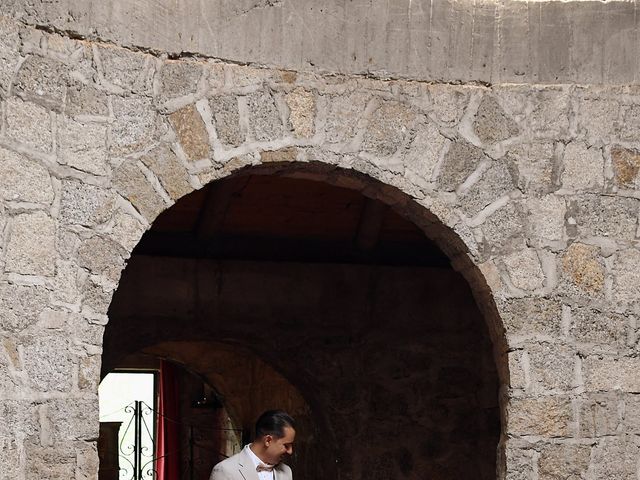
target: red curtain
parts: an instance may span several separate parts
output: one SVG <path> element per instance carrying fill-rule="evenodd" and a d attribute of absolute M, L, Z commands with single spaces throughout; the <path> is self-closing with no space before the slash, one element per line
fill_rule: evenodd
<path fill-rule="evenodd" d="M 158 414 L 156 448 L 156 460 L 157 480 L 179 480 L 180 464 L 180 457 L 178 391 L 178 385 L 175 367 L 169 362 L 162 360 L 160 368 L 158 392 L 159 396 L 158 403 Z"/>

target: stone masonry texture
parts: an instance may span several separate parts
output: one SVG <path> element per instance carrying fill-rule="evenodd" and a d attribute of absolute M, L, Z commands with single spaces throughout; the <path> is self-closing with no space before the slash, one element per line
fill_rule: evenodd
<path fill-rule="evenodd" d="M 249 166 L 276 170 L 316 168 L 325 172 L 326 181 L 356 189 L 391 205 L 426 231 L 467 280 L 488 325 L 500 382 L 501 426 L 496 478 L 514 480 L 559 479 L 637 479 L 640 456 L 640 325 L 640 93 L 635 2 L 469 2 L 424 1 L 320 3 L 279 1 L 212 2 L 221 16 L 199 10 L 204 2 L 188 1 L 181 11 L 152 7 L 152 2 L 0 0 L 0 479 L 97 478 L 98 384 L 106 313 L 128 256 L 154 219 L 185 194 Z"/>

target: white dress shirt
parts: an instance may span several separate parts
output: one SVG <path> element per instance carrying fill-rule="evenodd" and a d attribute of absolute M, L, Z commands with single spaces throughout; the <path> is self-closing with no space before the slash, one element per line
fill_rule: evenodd
<path fill-rule="evenodd" d="M 251 449 L 249 445 L 245 445 L 245 449 L 252 460 L 256 468 L 261 464 L 266 464 L 260 460 Z M 257 472 L 259 480 L 275 480 L 274 470 L 270 471 L 263 471 Z"/>

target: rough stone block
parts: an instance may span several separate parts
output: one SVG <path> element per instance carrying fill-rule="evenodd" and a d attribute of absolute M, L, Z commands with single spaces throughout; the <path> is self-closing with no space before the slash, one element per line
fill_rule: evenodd
<path fill-rule="evenodd" d="M 20 41 L 18 24 L 14 21 L 4 16 L 0 20 L 0 98 L 4 98 L 9 89 L 10 83 L 18 63 L 20 59 L 19 48 Z"/>
<path fill-rule="evenodd" d="M 58 120 L 59 158 L 61 162 L 74 168 L 97 175 L 106 175 L 109 171 L 107 159 L 107 125 L 92 123 L 81 123 L 59 115 Z"/>
<path fill-rule="evenodd" d="M 75 180 L 64 180 L 62 183 L 62 191 L 60 205 L 60 219 L 63 223 L 87 226 L 94 226 L 104 223 L 109 220 L 113 212 L 114 208 L 115 199 L 112 191 L 88 184 Z"/>
<path fill-rule="evenodd" d="M 35 56 L 30 56 L 22 63 L 14 81 L 13 91 L 26 100 L 43 106 L 48 109 L 61 111 L 63 107 L 68 80 L 68 74 L 69 68 L 64 63 L 50 58 Z"/>
<path fill-rule="evenodd" d="M 330 143 L 340 143 L 349 141 L 356 135 L 358 124 L 364 113 L 371 96 L 363 92 L 356 92 L 342 96 L 328 97 L 328 109 L 325 127 L 326 131 L 326 140 Z"/>
<path fill-rule="evenodd" d="M 570 348 L 545 342 L 541 342 L 543 343 L 527 345 L 526 350 L 529 355 L 532 384 L 534 391 L 538 392 L 543 391 L 566 392 L 571 390 L 574 385 L 576 357 L 576 353 Z"/>
<path fill-rule="evenodd" d="M 142 172 L 134 162 L 130 161 L 125 161 L 114 173 L 113 184 L 117 191 L 124 197 L 129 200 L 140 213 L 151 223 L 167 206 L 164 201 L 154 189 Z"/>
<path fill-rule="evenodd" d="M 113 153 L 120 154 L 125 154 L 143 150 L 146 145 L 153 143 L 156 124 L 156 112 L 153 107 L 151 99 L 144 97 L 124 97 L 115 96 L 112 101 L 114 120 L 111 126 L 110 145 L 110 149 Z"/>
<path fill-rule="evenodd" d="M 97 284 L 90 280 L 88 280 L 82 287 L 82 303 L 83 307 L 88 307 L 92 310 L 97 313 L 106 315 L 111 299 L 111 293 L 105 291 L 101 285 Z"/>
<path fill-rule="evenodd" d="M 508 444 L 505 449 L 506 471 L 505 480 L 532 480 L 534 477 L 534 471 L 533 460 L 535 451 L 531 449 L 519 448 Z"/>
<path fill-rule="evenodd" d="M 605 272 L 604 264 L 599 252 L 599 248 L 594 246 L 577 243 L 573 243 L 566 251 L 561 260 L 563 277 L 566 281 L 576 286 L 585 292 L 593 294 L 602 292 L 604 286 Z"/>
<path fill-rule="evenodd" d="M 266 92 L 258 92 L 250 94 L 246 97 L 250 129 L 251 134 L 256 140 L 263 141 L 275 140 L 283 136 L 284 129 L 278 108 L 272 95 Z"/>
<path fill-rule="evenodd" d="M 636 234 L 638 214 L 640 213 L 640 200 L 631 198 L 625 198 L 595 195 L 584 195 L 571 199 L 569 203 L 569 215 L 575 219 L 578 235 L 584 238 L 595 237 L 605 237 L 623 240 L 633 240 Z"/>
<path fill-rule="evenodd" d="M 620 480 L 635 480 L 637 477 L 637 469 L 638 459 L 640 455 L 640 442 L 636 436 L 630 435 L 615 437 L 607 437 L 600 439 L 594 448 L 592 456 L 592 465 L 591 470 L 593 478 L 604 479 L 606 478 Z"/>
<path fill-rule="evenodd" d="M 524 290 L 535 290 L 543 286 L 545 278 L 541 265 L 540 260 L 535 250 L 530 248 L 527 248 L 520 251 L 512 253 L 504 258 L 504 263 L 512 283 L 516 288 Z"/>
<path fill-rule="evenodd" d="M 459 200 L 468 216 L 473 217 L 493 202 L 506 195 L 516 188 L 515 183 L 517 179 L 517 173 L 514 169 L 512 163 L 500 161 L 492 165 L 488 170 L 484 172 L 481 178 L 467 190 L 459 196 Z"/>
<path fill-rule="evenodd" d="M 535 240 L 538 245 L 545 245 L 550 242 L 562 240 L 565 236 L 565 218 L 566 208 L 564 199 L 554 195 L 546 195 L 541 197 L 533 197 L 527 200 L 528 219 L 527 224 L 528 237 Z"/>
<path fill-rule="evenodd" d="M 623 400 L 624 410 L 622 417 L 623 432 L 626 433 L 636 435 L 640 434 L 640 396 L 633 394 L 627 394 L 622 397 Z"/>
<path fill-rule="evenodd" d="M 448 126 L 453 126 L 459 122 L 469 101 L 470 93 L 473 89 L 464 87 L 460 88 L 452 88 L 449 86 L 435 84 L 429 86 L 429 95 L 432 105 L 433 116 L 439 121 Z"/>
<path fill-rule="evenodd" d="M 48 153 L 52 151 L 53 143 L 53 136 L 51 124 L 51 120 L 49 112 L 40 106 L 29 102 L 25 102 L 16 97 L 12 97 L 6 101 L 6 134 L 10 139 L 37 150 Z"/>
<path fill-rule="evenodd" d="M 208 157 L 210 152 L 209 138 L 203 120 L 193 104 L 176 111 L 169 115 L 169 120 L 173 127 L 177 135 L 179 141 L 187 157 L 191 160 L 197 160 Z"/>
<path fill-rule="evenodd" d="M 617 305 L 627 305 L 638 304 L 640 301 L 638 294 L 640 291 L 640 252 L 635 248 L 621 251 L 616 255 L 613 270 L 613 276 L 614 280 L 613 291 L 613 297 Z"/>
<path fill-rule="evenodd" d="M 416 113 L 407 105 L 397 102 L 385 102 L 374 111 L 369 120 L 363 142 L 363 149 L 372 154 L 384 157 L 391 156 L 405 141 L 416 117 Z"/>
<path fill-rule="evenodd" d="M 111 84 L 121 88 L 126 91 L 130 91 L 136 93 L 151 93 L 152 89 L 153 70 L 153 66 L 155 59 L 149 55 L 120 48 L 102 44 L 98 49 L 104 79 Z"/>
<path fill-rule="evenodd" d="M 481 161 L 488 159 L 483 151 L 479 148 L 465 141 L 458 141 L 451 144 L 448 151 L 445 156 L 438 179 L 438 183 L 447 191 L 453 191 L 465 181 L 476 169 Z"/>
<path fill-rule="evenodd" d="M 301 87 L 298 87 L 286 95 L 285 99 L 289 110 L 289 121 L 297 137 L 304 138 L 309 138 L 313 136 L 315 132 L 316 102 L 314 94 L 310 91 Z"/>
<path fill-rule="evenodd" d="M 27 464 L 25 480 L 37 480 L 45 479 L 56 480 L 61 479 L 67 480 L 76 479 L 75 474 L 76 460 L 75 451 L 71 445 L 58 445 L 55 447 L 42 446 L 38 443 L 28 443 L 26 450 Z"/>
<path fill-rule="evenodd" d="M 122 248 L 111 240 L 97 236 L 95 236 L 83 241 L 78 250 L 78 261 L 81 266 L 88 269 L 95 274 L 100 274 L 115 282 L 119 279 L 120 273 L 124 265 L 124 259 L 126 255 Z"/>
<path fill-rule="evenodd" d="M 560 89 L 546 88 L 542 90 L 538 90 L 532 95 L 533 109 L 529 121 L 530 127 L 535 137 L 555 139 L 568 137 L 570 124 L 569 120 L 571 105 L 571 100 L 570 95 L 567 91 Z"/>
<path fill-rule="evenodd" d="M 570 190 L 593 190 L 598 191 L 602 189 L 604 184 L 604 161 L 602 150 L 596 147 L 590 147 L 582 142 L 571 142 L 565 147 L 563 161 L 563 171 L 561 177 L 563 187 Z"/>
<path fill-rule="evenodd" d="M 2 180 L 0 183 L 0 198 L 8 200 L 49 204 L 52 202 L 54 195 L 50 175 L 46 168 L 22 155 L 0 148 L 0 177 Z"/>
<path fill-rule="evenodd" d="M 2 284 L 0 287 L 0 317 L 2 321 L 1 327 L 3 332 L 17 333 L 35 324 L 41 311 L 45 308 L 48 300 L 48 293 L 46 289 L 42 287 L 30 286 L 25 286 L 10 284 Z"/>
<path fill-rule="evenodd" d="M 6 254 L 6 270 L 22 274 L 53 276 L 55 272 L 56 253 L 55 248 L 55 221 L 43 212 L 39 212 L 21 214 L 14 217 Z"/>
<path fill-rule="evenodd" d="M 182 165 L 173 151 L 168 146 L 164 145 L 151 151 L 146 155 L 141 158 L 142 162 L 157 176 L 166 191 L 172 199 L 176 200 L 194 190 L 190 184 L 186 168 Z"/>
<path fill-rule="evenodd" d="M 40 335 L 30 338 L 24 345 L 24 367 L 33 388 L 38 391 L 47 392 L 67 392 L 72 388 L 76 359 L 70 352 L 71 342 L 66 335 L 60 334 L 56 335 Z"/>
<path fill-rule="evenodd" d="M 125 249 L 126 252 L 131 252 L 140 239 L 145 230 L 145 226 L 141 224 L 139 220 L 121 211 L 117 211 L 114 215 L 114 222 L 111 234 L 111 238 Z"/>
<path fill-rule="evenodd" d="M 418 126 L 414 137 L 410 143 L 404 155 L 403 162 L 404 166 L 417 174 L 423 180 L 430 181 L 433 175 L 434 170 L 440 159 L 446 144 L 447 140 L 433 123 L 427 123 Z"/>
<path fill-rule="evenodd" d="M 571 434 L 572 408 L 570 400 L 565 397 L 539 397 L 535 398 L 511 398 L 507 407 L 507 430 L 513 435 L 538 435 L 549 438 L 566 437 Z"/>
<path fill-rule="evenodd" d="M 591 449 L 591 445 L 552 444 L 544 447 L 541 452 L 538 465 L 538 475 L 540 480 L 556 480 L 577 479 L 584 478 L 589 465 Z"/>
<path fill-rule="evenodd" d="M 483 236 L 482 251 L 485 256 L 493 256 L 500 253 L 510 252 L 516 249 L 522 248 L 524 244 L 525 218 L 521 205 L 511 202 L 488 217 L 481 226 Z"/>
<path fill-rule="evenodd" d="M 607 140 L 619 130 L 619 113 L 620 107 L 617 101 L 602 99 L 582 99 L 577 103 L 579 104 L 577 118 L 579 132 L 586 134 L 588 138 L 602 142 Z"/>
<path fill-rule="evenodd" d="M 633 393 L 640 393 L 640 379 L 637 374 L 640 363 L 640 359 L 633 357 L 625 357 L 617 358 L 612 356 L 598 355 L 593 355 L 584 359 L 582 371 L 585 382 L 585 387 L 588 392 L 608 392 L 619 391 Z"/>
<path fill-rule="evenodd" d="M 587 398 L 578 400 L 578 419 L 579 437 L 596 438 L 604 436 L 615 435 L 621 422 L 621 413 L 619 409 L 619 400 L 617 395 L 613 394 L 599 394 L 595 395 L 591 395 Z"/>
<path fill-rule="evenodd" d="M 80 115 L 97 116 L 101 116 L 105 117 L 109 114 L 107 94 L 90 85 L 86 85 L 78 82 L 74 82 L 67 88 L 66 97 L 66 106 L 65 113 L 72 117 Z"/>
<path fill-rule="evenodd" d="M 621 137 L 627 140 L 635 140 L 640 130 L 640 105 L 631 105 L 625 109 L 623 116 L 623 120 L 621 124 L 621 131 L 620 133 Z"/>
<path fill-rule="evenodd" d="M 233 95 L 222 95 L 210 99 L 209 104 L 214 118 L 217 135 L 220 142 L 226 145 L 237 146 L 243 143 L 245 136 L 240 127 L 240 120 L 237 97 Z"/>
<path fill-rule="evenodd" d="M 640 171 L 640 152 L 633 149 L 627 149 L 619 147 L 611 148 L 611 156 L 614 173 L 614 180 L 617 186 L 624 188 L 638 188 L 638 174 Z"/>
<path fill-rule="evenodd" d="M 44 404 L 47 419 L 52 427 L 52 439 L 55 444 L 63 444 L 77 440 L 84 440 L 86 441 L 98 438 L 99 423 L 95 420 L 99 418 L 98 403 L 97 398 L 91 399 L 58 400 L 50 401 Z"/>
<path fill-rule="evenodd" d="M 203 72 L 201 63 L 188 61 L 175 61 L 172 60 L 164 62 L 159 73 L 159 77 L 161 93 L 160 96 L 161 101 L 165 101 L 174 98 L 191 94 L 196 92 L 199 80 L 202 76 Z"/>
<path fill-rule="evenodd" d="M 571 320 L 570 335 L 574 338 L 576 342 L 582 343 L 593 344 L 595 349 L 612 349 L 616 350 L 624 347 L 627 336 L 628 322 L 624 316 L 613 313 L 604 312 L 588 307 L 573 307 L 571 310 Z"/>
<path fill-rule="evenodd" d="M 541 194 L 546 194 L 557 190 L 555 175 L 556 166 L 555 149 L 554 143 L 528 143 L 516 145 L 509 148 L 507 155 L 507 161 L 513 161 L 519 174 L 518 186 L 526 193 Z"/>
<path fill-rule="evenodd" d="M 478 138 L 484 143 L 488 144 L 505 140 L 518 134 L 519 130 L 517 125 L 505 112 L 493 96 L 485 95 L 480 103 L 473 126 L 475 132 Z"/>
<path fill-rule="evenodd" d="M 549 338 L 558 338 L 561 332 L 562 316 L 562 306 L 560 301 L 546 298 L 515 298 L 513 299 L 503 300 L 497 301 L 497 306 L 507 333 L 508 337 L 516 339 L 519 337 L 536 337 L 540 335 Z"/>

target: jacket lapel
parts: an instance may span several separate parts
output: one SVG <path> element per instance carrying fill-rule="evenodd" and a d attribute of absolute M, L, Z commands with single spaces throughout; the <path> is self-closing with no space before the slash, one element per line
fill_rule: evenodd
<path fill-rule="evenodd" d="M 239 471 L 242 476 L 245 480 L 259 480 L 258 475 L 252 460 L 243 448 L 238 457 L 238 463 Z"/>

